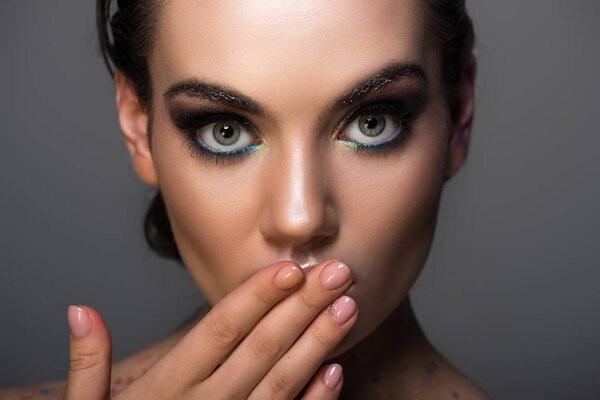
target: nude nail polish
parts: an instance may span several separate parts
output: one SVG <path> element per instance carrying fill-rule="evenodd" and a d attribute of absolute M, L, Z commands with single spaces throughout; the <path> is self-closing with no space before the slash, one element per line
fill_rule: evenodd
<path fill-rule="evenodd" d="M 323 381 L 324 385 L 330 389 L 334 389 L 339 383 L 342 377 L 343 371 L 341 365 L 337 364 L 332 364 L 325 372 L 323 376 Z"/>
<path fill-rule="evenodd" d="M 333 262 L 325 267 L 321 273 L 320 279 L 323 287 L 327 289 L 332 290 L 336 289 L 340 287 L 350 279 L 351 272 L 348 266 L 343 263 L 339 262 Z"/>
<path fill-rule="evenodd" d="M 299 284 L 302 280 L 304 275 L 301 269 L 295 265 L 290 264 L 286 265 L 279 270 L 274 279 L 275 286 L 282 290 L 288 290 L 294 287 Z"/>
<path fill-rule="evenodd" d="M 334 322 L 340 325 L 342 325 L 348 321 L 355 314 L 357 307 L 356 302 L 351 298 L 347 296 L 342 296 L 335 301 L 329 308 L 329 313 Z"/>
<path fill-rule="evenodd" d="M 68 321 L 71 333 L 74 338 L 82 338 L 88 335 L 91 329 L 91 321 L 88 315 L 84 311 L 81 307 L 75 306 L 68 306 Z"/>

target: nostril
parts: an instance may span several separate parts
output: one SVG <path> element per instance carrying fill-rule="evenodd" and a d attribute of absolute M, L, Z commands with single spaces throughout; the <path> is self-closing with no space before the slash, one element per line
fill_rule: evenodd
<path fill-rule="evenodd" d="M 277 243 L 281 246 L 302 250 L 319 248 L 325 246 L 333 240 L 338 231 L 339 225 L 335 212 L 331 211 L 328 214 L 324 213 L 320 215 L 313 215 L 312 218 L 302 219 L 286 218 L 285 214 L 263 216 L 260 226 L 261 234 L 269 241 Z"/>
<path fill-rule="evenodd" d="M 322 235 L 316 236 L 307 241 L 303 243 L 297 243 L 288 242 L 291 248 L 297 249 L 299 251 L 306 252 L 310 250 L 313 250 L 328 246 L 333 242 L 334 238 L 335 232 L 329 235 Z"/>

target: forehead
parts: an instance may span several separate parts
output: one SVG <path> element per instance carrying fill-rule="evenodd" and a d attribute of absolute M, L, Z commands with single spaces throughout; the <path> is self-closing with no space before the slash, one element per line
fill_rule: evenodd
<path fill-rule="evenodd" d="M 157 34 L 150 62 L 154 81 L 159 91 L 176 81 L 194 78 L 225 84 L 254 97 L 265 97 L 266 91 L 276 98 L 290 92 L 290 82 L 302 83 L 301 88 L 294 88 L 296 96 L 304 96 L 303 102 L 314 93 L 335 92 L 390 63 L 407 62 L 426 64 L 425 27 L 424 13 L 417 0 L 242 0 L 170 0 L 163 2 L 159 13 Z"/>

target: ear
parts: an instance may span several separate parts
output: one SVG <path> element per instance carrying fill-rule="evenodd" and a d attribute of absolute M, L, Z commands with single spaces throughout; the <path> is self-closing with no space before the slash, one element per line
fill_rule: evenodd
<path fill-rule="evenodd" d="M 116 93 L 116 102 L 120 125 L 132 162 L 135 172 L 142 181 L 151 186 L 158 186 L 158 182 L 156 172 L 153 164 L 148 133 L 148 116 L 147 112 L 141 105 L 131 83 L 124 74 L 116 69 L 114 78 Z"/>
<path fill-rule="evenodd" d="M 477 63 L 472 53 L 461 71 L 461 77 L 455 94 L 454 101 L 451 111 L 452 122 L 449 141 L 448 157 L 446 163 L 445 176 L 447 180 L 456 173 L 463 164 L 467 156 L 468 149 L 474 113 L 475 85 L 475 80 L 477 69 Z"/>

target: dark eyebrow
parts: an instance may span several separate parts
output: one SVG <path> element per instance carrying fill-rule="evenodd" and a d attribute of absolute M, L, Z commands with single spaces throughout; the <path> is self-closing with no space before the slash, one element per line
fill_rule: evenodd
<path fill-rule="evenodd" d="M 180 94 L 221 104 L 245 111 L 260 116 L 266 116 L 264 109 L 255 101 L 233 89 L 195 79 L 191 79 L 173 84 L 162 96 L 170 99 Z M 412 77 L 427 83 L 425 71 L 421 65 L 410 63 L 395 63 L 386 66 L 342 95 L 329 110 L 337 110 L 342 109 L 375 92 L 403 77 Z"/>
<path fill-rule="evenodd" d="M 370 77 L 366 79 L 342 95 L 331 108 L 337 110 L 344 108 L 373 93 L 394 82 L 403 77 L 409 77 L 418 79 L 427 84 L 427 79 L 424 67 L 420 65 L 412 63 L 394 63 L 383 68 Z"/>
<path fill-rule="evenodd" d="M 202 99 L 239 109 L 255 115 L 262 116 L 266 114 L 262 107 L 248 97 L 240 93 L 233 89 L 218 85 L 204 82 L 196 79 L 192 79 L 173 84 L 163 95 L 162 97 L 171 98 L 179 94 L 184 94 L 190 97 Z"/>

